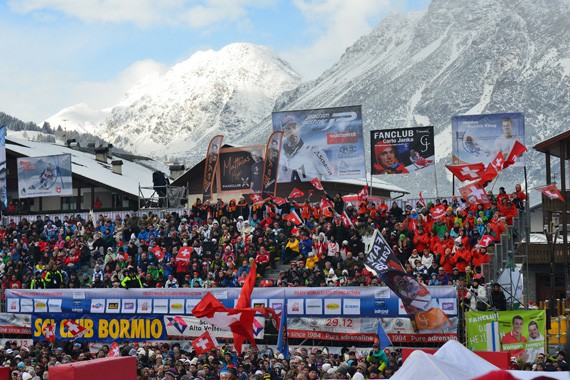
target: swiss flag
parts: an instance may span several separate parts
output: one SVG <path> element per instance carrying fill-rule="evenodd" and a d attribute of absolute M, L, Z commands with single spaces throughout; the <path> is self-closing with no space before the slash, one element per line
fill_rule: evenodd
<path fill-rule="evenodd" d="M 300 235 L 300 231 L 302 231 L 297 227 L 293 227 L 291 230 L 291 235 L 298 236 Z"/>
<path fill-rule="evenodd" d="M 461 181 L 472 181 L 480 178 L 483 173 L 485 169 L 485 165 L 482 163 L 475 163 L 477 164 L 453 165 L 446 165 L 447 169 L 451 171 L 453 175 Z"/>
<path fill-rule="evenodd" d="M 46 325 L 43 329 L 43 334 L 46 340 L 52 343 L 55 342 L 55 329 L 54 325 Z"/>
<path fill-rule="evenodd" d="M 119 357 L 120 355 L 120 350 L 119 346 L 117 342 L 113 342 L 107 355 L 107 357 Z"/>
<path fill-rule="evenodd" d="M 299 225 L 303 223 L 302 219 L 299 217 L 297 213 L 293 210 L 287 215 L 282 218 L 285 220 L 286 220 L 290 221 L 296 225 Z"/>
<path fill-rule="evenodd" d="M 252 194 L 250 196 L 251 201 L 255 204 L 262 203 L 263 201 L 263 199 L 261 195 L 256 193 Z"/>
<path fill-rule="evenodd" d="M 176 260 L 177 261 L 189 262 L 193 251 L 194 250 L 193 247 L 186 246 L 182 246 L 177 255 Z"/>
<path fill-rule="evenodd" d="M 72 320 L 65 320 L 64 325 L 67 329 L 69 333 L 71 333 L 74 338 L 79 338 L 84 335 L 87 331 L 86 328 L 83 327 L 78 324 Z"/>
<path fill-rule="evenodd" d="M 346 212 L 347 211 L 343 211 L 340 218 L 341 218 L 342 223 L 345 227 L 349 227 L 353 225 L 352 221 L 351 220 Z"/>
<path fill-rule="evenodd" d="M 432 207 L 430 211 L 431 216 L 435 219 L 437 219 L 441 218 L 445 215 L 446 209 L 445 205 L 441 204 L 442 205 Z"/>
<path fill-rule="evenodd" d="M 479 242 L 479 245 L 482 247 L 487 247 L 492 243 L 495 241 L 494 237 L 490 235 L 483 235 Z"/>
<path fill-rule="evenodd" d="M 273 199 L 274 203 L 279 206 L 280 206 L 286 203 L 287 202 L 286 199 L 280 197 L 276 197 L 274 198 Z"/>
<path fill-rule="evenodd" d="M 311 183 L 315 189 L 320 190 L 324 190 L 322 184 L 319 179 L 317 177 L 312 180 L 311 179 Z"/>
<path fill-rule="evenodd" d="M 515 163 L 517 157 L 521 156 L 524 152 L 528 150 L 524 145 L 517 140 L 516 140 L 506 160 L 505 161 L 503 168 L 507 168 Z"/>
<path fill-rule="evenodd" d="M 558 189 L 556 184 L 550 184 L 552 185 L 548 185 L 540 187 L 534 188 L 539 191 L 550 199 L 554 199 L 559 200 L 563 202 L 565 202 L 565 201 L 562 195 Z"/>
<path fill-rule="evenodd" d="M 165 255 L 160 246 L 156 245 L 151 250 L 154 255 L 159 261 L 163 259 Z"/>
<path fill-rule="evenodd" d="M 335 207 L 334 206 L 332 202 L 328 199 L 324 197 L 321 198 L 320 206 L 322 209 L 331 208 L 331 209 Z"/>
<path fill-rule="evenodd" d="M 294 188 L 288 197 L 289 198 L 296 198 L 303 197 L 305 194 L 300 190 L 296 188 Z"/>
<path fill-rule="evenodd" d="M 479 183 L 473 183 L 458 189 L 461 195 L 465 199 L 474 203 L 489 203 L 489 200 L 482 185 Z M 468 198 L 474 198 L 476 202 L 474 202 Z"/>
<path fill-rule="evenodd" d="M 504 166 L 504 157 L 502 151 L 499 151 L 499 152 L 496 156 L 491 163 L 493 166 L 497 171 L 497 172 L 502 170 Z"/>
<path fill-rule="evenodd" d="M 218 343 L 215 337 L 211 335 L 210 331 L 207 331 L 201 335 L 196 339 L 191 342 L 197 355 L 201 355 L 217 347 Z"/>
<path fill-rule="evenodd" d="M 254 337 L 253 330 L 253 322 L 255 314 L 259 310 L 250 307 L 252 293 L 257 275 L 255 265 L 253 265 L 246 279 L 241 291 L 235 308 L 227 308 L 214 296 L 209 291 L 192 310 L 192 314 L 203 321 L 225 330 L 231 330 L 234 338 L 234 345 L 238 354 L 241 355 L 242 351 L 242 345 L 246 339 L 257 349 Z"/>
<path fill-rule="evenodd" d="M 358 199 L 360 201 L 366 200 L 369 194 L 369 187 L 370 186 L 366 185 L 357 193 Z"/>

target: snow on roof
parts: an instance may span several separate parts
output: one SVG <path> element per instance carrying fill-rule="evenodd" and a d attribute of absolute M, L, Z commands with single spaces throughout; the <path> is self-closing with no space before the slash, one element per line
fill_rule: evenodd
<path fill-rule="evenodd" d="M 36 157 L 66 154 L 71 154 L 72 158 L 72 170 L 73 174 L 79 175 L 101 183 L 106 186 L 134 196 L 139 196 L 139 185 L 142 187 L 150 187 L 150 189 L 141 189 L 143 197 L 150 197 L 154 191 L 152 189 L 153 184 L 152 175 L 155 170 L 160 170 L 168 176 L 168 168 L 156 162 L 152 162 L 153 169 L 148 168 L 136 162 L 130 161 L 123 158 L 113 157 L 107 164 L 96 161 L 94 153 L 75 150 L 64 146 L 52 143 L 35 142 L 10 136 L 6 138 L 6 149 L 23 155 L 27 157 Z M 120 159 L 123 161 L 122 170 L 122 175 L 116 174 L 112 172 L 112 166 L 110 162 L 116 159 Z"/>
<path fill-rule="evenodd" d="M 530 236 L 530 243 L 533 244 L 547 244 L 547 240 L 545 235 L 543 234 L 545 233 L 531 233 Z M 563 242 L 563 236 L 559 235 L 557 240 L 557 244 L 562 244 Z M 525 243 L 527 239 L 523 236 L 522 240 L 521 238 L 521 243 Z M 570 240 L 570 236 L 569 234 L 568 240 Z"/>
<path fill-rule="evenodd" d="M 394 185 L 388 183 L 378 178 L 378 176 L 373 176 L 369 174 L 367 176 L 367 180 L 363 179 L 334 180 L 334 182 L 341 183 L 365 186 L 367 184 L 372 187 L 385 189 L 385 190 L 407 194 L 410 192 L 406 190 Z"/>

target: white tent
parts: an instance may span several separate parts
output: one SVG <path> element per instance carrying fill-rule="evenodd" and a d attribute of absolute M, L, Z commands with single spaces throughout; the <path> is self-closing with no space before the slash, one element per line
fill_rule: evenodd
<path fill-rule="evenodd" d="M 451 340 L 446 343 L 433 355 L 431 355 L 419 350 L 412 352 L 403 365 L 394 375 L 391 379 L 398 380 L 417 379 L 460 380 L 464 379 L 466 380 L 483 375 L 498 368 L 472 352 L 456 341 Z"/>
<path fill-rule="evenodd" d="M 499 368 L 483 359 L 456 341 L 448 341 L 433 355 L 431 355 L 419 350 L 412 352 L 403 365 L 394 375 L 391 379 L 396 380 L 419 379 L 458 380 L 470 380 L 493 371 L 499 370 Z M 566 372 L 545 372 L 515 371 L 507 371 L 520 380 L 533 379 L 540 376 L 545 376 L 556 379 L 569 379 L 570 375 Z"/>

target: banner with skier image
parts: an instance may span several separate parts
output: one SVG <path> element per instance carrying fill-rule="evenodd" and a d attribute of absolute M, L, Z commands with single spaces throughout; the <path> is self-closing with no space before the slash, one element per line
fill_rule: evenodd
<path fill-rule="evenodd" d="M 263 179 L 262 183 L 263 187 L 262 196 L 264 197 L 276 195 L 277 183 L 277 178 L 279 163 L 279 158 L 282 144 L 283 132 L 281 131 L 277 131 L 272 133 L 267 143 L 266 149 L 266 153 L 264 162 Z"/>
<path fill-rule="evenodd" d="M 378 175 L 383 174 L 406 174 L 418 171 L 425 173 L 434 171 L 435 165 L 434 130 L 432 126 L 395 129 L 376 130 L 370 132 L 372 174 Z"/>
<path fill-rule="evenodd" d="M 520 113 L 502 113 L 498 114 L 468 115 L 453 116 L 451 120 L 452 124 L 452 165 L 482 163 L 487 165 L 496 157 L 499 152 L 503 152 L 503 157 L 508 157 L 516 141 L 523 145 L 525 144 L 525 131 L 524 114 Z M 516 160 L 513 166 L 524 167 L 524 156 L 519 156 Z"/>
<path fill-rule="evenodd" d="M 69 196 L 73 195 L 71 160 L 71 154 L 66 154 L 62 155 L 37 157 L 22 157 L 17 160 L 18 186 L 19 194 L 19 198 L 24 198 L 54 196 Z"/>
<path fill-rule="evenodd" d="M 316 178 L 322 181 L 365 178 L 364 142 L 362 127 L 362 117 L 361 106 L 347 106 L 332 108 L 276 112 L 272 113 L 273 131 L 283 131 L 283 141 L 279 161 L 279 170 L 277 179 L 279 183 L 298 182 L 308 182 Z"/>
<path fill-rule="evenodd" d="M 218 163 L 219 153 L 223 140 L 223 135 L 217 135 L 212 138 L 209 144 L 205 160 L 203 184 L 203 201 L 211 200 L 213 194 L 213 190 L 214 180 Z"/>
<path fill-rule="evenodd" d="M 6 163 L 6 131 L 7 127 L 5 125 L 0 127 L 0 195 L 1 209 L 7 208 L 7 197 L 6 176 L 7 172 Z"/>

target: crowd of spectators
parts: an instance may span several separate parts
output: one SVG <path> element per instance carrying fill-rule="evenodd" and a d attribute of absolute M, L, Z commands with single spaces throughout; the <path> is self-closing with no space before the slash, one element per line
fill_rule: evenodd
<path fill-rule="evenodd" d="M 469 308 L 476 308 L 479 297 L 470 297 L 484 281 L 481 277 L 481 266 L 488 261 L 487 244 L 480 244 L 483 236 L 498 238 L 523 206 L 526 197 L 517 184 L 516 191 L 508 195 L 502 187 L 497 195 L 489 193 L 489 203 L 471 202 L 457 197 L 401 206 L 397 203 L 359 201 L 354 204 L 345 202 L 339 194 L 331 197 L 324 193 L 320 201 L 297 203 L 294 199 L 278 205 L 271 199 L 253 205 L 245 200 L 202 202 L 199 198 L 189 209 L 160 215 L 144 210 L 119 217 L 69 215 L 62 218 L 39 215 L 33 219 L 22 218 L 0 227 L 0 269 L 2 289 L 37 288 L 240 287 L 254 262 L 258 265 L 258 286 L 373 286 L 382 284 L 364 265 L 365 255 L 372 243 L 375 230 L 382 234 L 409 273 L 423 283 L 431 285 L 454 285 L 466 290 L 461 296 Z M 262 370 L 262 378 L 327 378 L 331 369 L 335 368 L 334 378 L 356 371 L 365 373 L 367 378 L 388 378 L 397 367 L 397 357 L 379 360 L 377 368 L 371 367 L 366 357 L 347 359 L 352 354 L 336 355 L 317 353 L 287 361 L 265 354 L 251 352 L 246 356 L 232 361 L 238 379 L 243 379 Z M 181 367 L 177 376 L 192 373 L 188 378 L 224 378 L 217 371 L 224 362 L 224 352 L 217 358 L 192 358 L 175 346 L 164 345 L 155 349 L 139 348 L 142 378 L 167 378 L 168 367 Z M 86 359 L 91 354 L 76 345 L 60 352 L 38 343 L 29 352 L 22 350 L 15 366 L 33 367 L 42 364 Z M 289 265 L 275 281 L 266 276 L 279 262 Z M 298 226 L 287 217 L 294 210 L 304 222 Z M 446 214 L 436 219 L 431 211 L 444 205 Z M 306 367 L 308 373 L 289 374 Z M 349 224 L 339 216 L 345 212 L 349 219 Z M 107 355 L 104 349 L 96 355 Z M 180 250 L 190 253 L 182 257 Z"/>

